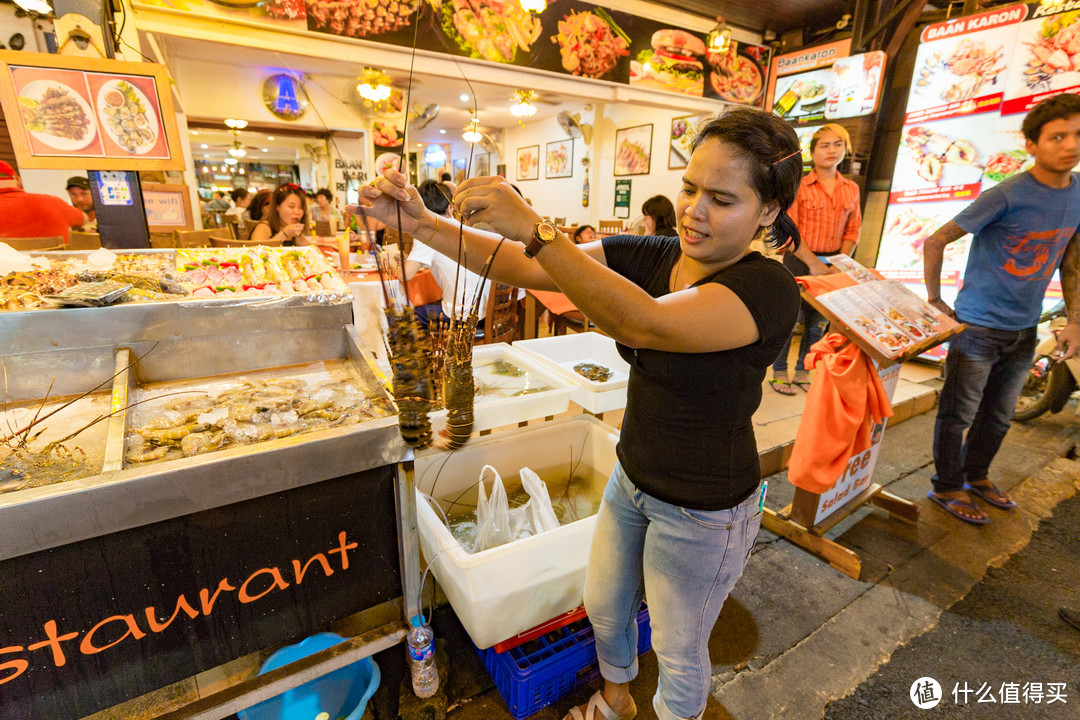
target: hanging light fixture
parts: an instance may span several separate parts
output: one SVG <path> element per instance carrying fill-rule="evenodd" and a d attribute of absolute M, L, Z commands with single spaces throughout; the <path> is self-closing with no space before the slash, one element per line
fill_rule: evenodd
<path fill-rule="evenodd" d="M 240 158 L 245 156 L 246 152 L 239 138 L 239 131 L 247 126 L 247 121 L 230 118 L 225 120 L 225 124 L 230 128 L 233 136 L 232 146 L 227 151 L 231 158 Z"/>
<path fill-rule="evenodd" d="M 243 129 L 248 125 L 248 121 L 240 119 L 229 118 L 224 120 L 225 125 L 234 131 L 234 132 Z"/>
<path fill-rule="evenodd" d="M 520 0 L 521 9 L 527 12 L 531 12 L 542 13 L 546 8 L 547 4 L 546 0 Z"/>
<path fill-rule="evenodd" d="M 389 98 L 392 90 L 389 76 L 377 68 L 367 67 L 364 71 L 362 82 L 355 87 L 361 97 L 371 102 L 383 102 Z"/>
<path fill-rule="evenodd" d="M 717 25 L 708 33 L 708 52 L 712 53 L 721 54 L 728 52 L 731 45 L 731 39 L 732 31 L 726 22 L 724 16 L 717 16 Z"/>
<path fill-rule="evenodd" d="M 514 116 L 519 118 L 530 117 L 536 113 L 537 109 L 530 101 L 536 96 L 533 90 L 515 90 L 514 95 L 517 101 L 515 104 L 510 107 L 510 111 Z"/>
<path fill-rule="evenodd" d="M 474 143 L 478 142 L 483 138 L 482 134 L 479 130 L 479 121 L 478 117 L 474 115 L 462 136 L 464 140 L 470 143 Z"/>

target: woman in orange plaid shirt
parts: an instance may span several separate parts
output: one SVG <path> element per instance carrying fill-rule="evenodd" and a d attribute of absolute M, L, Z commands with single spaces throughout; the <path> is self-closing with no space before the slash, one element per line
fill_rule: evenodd
<path fill-rule="evenodd" d="M 802 242 L 794 252 L 784 252 L 783 262 L 795 276 L 830 274 L 836 270 L 822 260 L 828 256 L 841 253 L 850 255 L 859 238 L 861 227 L 860 194 L 858 186 L 839 172 L 838 167 L 851 151 L 850 138 L 846 128 L 832 122 L 816 130 L 810 144 L 813 169 L 802 180 L 795 200 L 788 213 L 799 229 Z M 773 365 L 773 376 L 769 385 L 781 395 L 794 395 L 794 386 L 807 391 L 811 380 L 804 366 L 804 358 L 811 345 L 823 337 L 828 321 L 819 313 L 804 302 L 803 307 L 803 329 L 793 381 L 789 376 L 787 369 L 790 339 Z"/>

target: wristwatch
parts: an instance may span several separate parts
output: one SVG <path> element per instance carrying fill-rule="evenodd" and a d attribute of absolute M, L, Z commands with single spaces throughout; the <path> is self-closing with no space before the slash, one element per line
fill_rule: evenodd
<path fill-rule="evenodd" d="M 524 250 L 525 257 L 533 258 L 543 246 L 551 242 L 556 238 L 557 230 L 556 226 L 549 221 L 543 220 L 536 223 L 532 240 L 527 244 Z"/>

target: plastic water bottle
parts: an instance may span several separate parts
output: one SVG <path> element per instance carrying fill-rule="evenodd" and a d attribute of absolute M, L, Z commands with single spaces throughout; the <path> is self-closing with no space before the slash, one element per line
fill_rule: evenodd
<path fill-rule="evenodd" d="M 434 635 L 430 626 L 422 621 L 421 616 L 417 615 L 412 617 L 411 622 L 412 626 L 406 638 L 413 689 L 418 698 L 427 698 L 433 696 L 439 689 L 439 676 L 435 661 Z"/>

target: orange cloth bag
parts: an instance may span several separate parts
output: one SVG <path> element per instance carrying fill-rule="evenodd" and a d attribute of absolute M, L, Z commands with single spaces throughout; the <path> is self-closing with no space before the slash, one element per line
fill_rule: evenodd
<path fill-rule="evenodd" d="M 830 333 L 812 346 L 806 357 L 806 366 L 818 372 L 810 388 L 789 463 L 788 474 L 790 481 L 798 487 L 817 494 L 830 490 L 840 478 L 852 456 L 871 447 L 871 427 L 894 413 L 880 377 L 871 359 L 845 337 L 837 333 Z"/>

